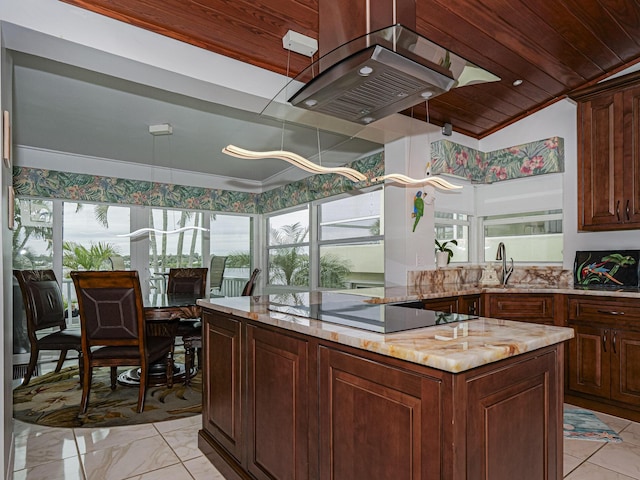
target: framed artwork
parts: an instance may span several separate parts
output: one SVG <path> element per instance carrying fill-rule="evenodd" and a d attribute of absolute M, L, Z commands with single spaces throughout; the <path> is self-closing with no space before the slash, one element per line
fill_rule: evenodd
<path fill-rule="evenodd" d="M 3 160 L 6 167 L 9 168 L 11 167 L 11 130 L 9 112 L 5 110 L 3 113 Z"/>
<path fill-rule="evenodd" d="M 615 251 L 577 251 L 574 266 L 574 285 L 580 285 L 582 286 L 591 285 L 614 287 L 639 286 L 640 250 L 617 250 Z"/>

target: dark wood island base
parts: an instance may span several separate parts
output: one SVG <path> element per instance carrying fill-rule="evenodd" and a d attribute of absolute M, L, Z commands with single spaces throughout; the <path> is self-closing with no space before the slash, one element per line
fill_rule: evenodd
<path fill-rule="evenodd" d="M 562 480 L 563 342 L 553 344 L 455 374 L 221 312 L 204 309 L 204 357 L 203 428 L 199 433 L 198 446 L 226 479 L 334 479 L 339 480 L 374 479 L 411 479 Z"/>

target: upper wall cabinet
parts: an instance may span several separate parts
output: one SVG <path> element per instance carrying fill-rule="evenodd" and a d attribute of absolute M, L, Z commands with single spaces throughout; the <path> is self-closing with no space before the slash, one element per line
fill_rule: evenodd
<path fill-rule="evenodd" d="M 580 230 L 595 231 L 634 229 L 640 228 L 640 71 L 608 82 L 575 92 L 571 97 L 578 102 L 578 226 Z"/>

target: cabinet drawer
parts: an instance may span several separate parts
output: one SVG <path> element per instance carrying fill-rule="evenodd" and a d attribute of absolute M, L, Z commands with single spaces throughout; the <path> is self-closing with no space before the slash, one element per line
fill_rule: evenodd
<path fill-rule="evenodd" d="M 640 322 L 640 301 L 629 299 L 603 300 L 603 297 L 595 297 L 591 298 L 583 297 L 569 297 L 568 302 L 568 317 L 569 321 L 610 323 L 614 322 L 618 324 L 630 322 Z"/>
<path fill-rule="evenodd" d="M 458 297 L 444 297 L 446 298 L 428 299 L 423 299 L 422 301 L 424 306 L 423 308 L 427 310 L 441 311 L 448 313 L 458 313 Z"/>
<path fill-rule="evenodd" d="M 554 324 L 554 296 L 545 294 L 490 294 L 488 298 L 488 317 L 512 320 L 525 320 L 533 322 Z"/>

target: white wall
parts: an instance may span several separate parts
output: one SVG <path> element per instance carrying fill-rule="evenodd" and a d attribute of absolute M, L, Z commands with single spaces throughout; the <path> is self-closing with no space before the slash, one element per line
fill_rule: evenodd
<path fill-rule="evenodd" d="M 570 100 L 562 100 L 480 141 L 480 150 L 489 151 L 553 136 L 563 137 L 565 149 L 565 172 L 562 176 L 562 196 L 564 242 L 563 251 L 564 257 L 563 264 L 565 268 L 572 269 L 576 250 L 603 249 L 640 249 L 640 237 L 637 230 L 610 232 L 578 232 L 577 227 L 578 212 L 577 207 L 577 132 L 576 105 Z M 539 177 L 541 191 L 557 195 L 557 180 L 550 175 Z M 516 180 L 503 182 L 505 186 Z"/>

